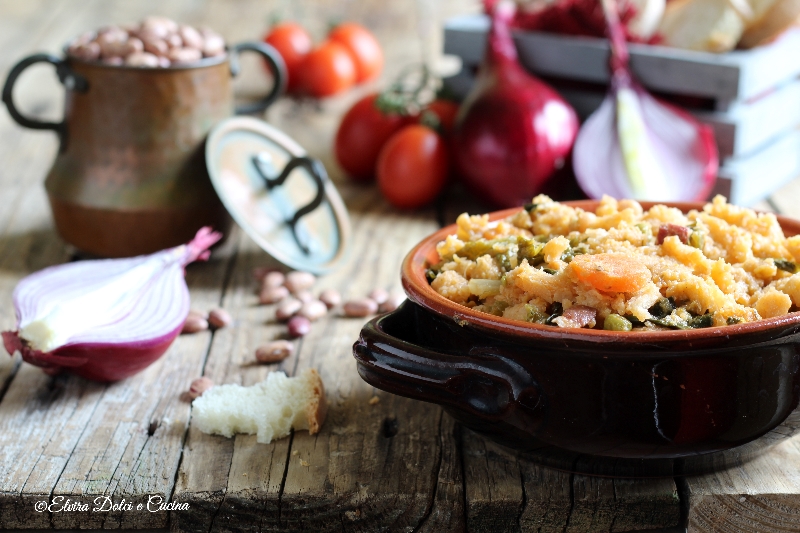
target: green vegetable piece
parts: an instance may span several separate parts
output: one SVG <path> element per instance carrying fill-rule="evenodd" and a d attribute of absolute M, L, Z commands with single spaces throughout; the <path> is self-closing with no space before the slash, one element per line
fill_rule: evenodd
<path fill-rule="evenodd" d="M 649 236 L 652 236 L 652 229 L 650 225 L 646 223 L 637 223 L 635 227 L 642 233 Z"/>
<path fill-rule="evenodd" d="M 705 313 L 707 314 L 696 316 L 689 320 L 687 324 L 689 328 L 700 328 L 711 327 L 713 324 L 713 315 L 709 313 Z"/>
<path fill-rule="evenodd" d="M 603 329 L 607 330 L 616 331 L 631 331 L 633 326 L 631 322 L 625 318 L 617 314 L 610 314 L 604 319 Z"/>
<path fill-rule="evenodd" d="M 496 256 L 495 260 L 499 267 L 504 273 L 512 270 L 510 258 L 508 253 L 503 253 Z"/>
<path fill-rule="evenodd" d="M 526 304 L 525 308 L 527 312 L 527 321 L 534 323 L 543 323 L 548 317 L 544 314 L 539 311 L 537 307 L 530 304 Z"/>
<path fill-rule="evenodd" d="M 794 262 L 782 259 L 773 259 L 775 265 L 778 269 L 786 271 L 793 274 L 798 271 L 798 267 Z"/>
<path fill-rule="evenodd" d="M 468 287 L 471 293 L 481 299 L 484 299 L 499 294 L 502 286 L 501 280 L 471 279 L 468 283 Z"/>
<path fill-rule="evenodd" d="M 533 212 L 537 209 L 538 205 L 534 203 L 525 203 L 523 207 L 529 214 L 533 214 Z"/>
<path fill-rule="evenodd" d="M 626 315 L 622 318 L 624 318 L 630 322 L 634 327 L 639 327 L 644 326 L 644 322 L 643 322 L 633 315 Z"/>
<path fill-rule="evenodd" d="M 558 271 L 553 269 L 547 268 L 543 268 L 542 270 L 547 273 L 551 275 L 555 275 L 559 272 Z"/>
<path fill-rule="evenodd" d="M 673 298 L 661 298 L 650 308 L 647 310 L 657 319 L 662 319 L 670 314 L 674 311 L 675 307 L 675 303 Z"/>
<path fill-rule="evenodd" d="M 741 321 L 739 318 L 735 317 L 728 317 L 726 320 L 727 325 L 734 325 L 740 323 Z"/>
<path fill-rule="evenodd" d="M 438 272 L 434 270 L 429 268 L 428 270 L 427 268 L 425 275 L 428 282 L 431 283 L 434 281 L 438 274 Z"/>
<path fill-rule="evenodd" d="M 549 325 L 553 325 L 553 320 L 563 314 L 563 305 L 559 302 L 554 302 L 551 306 L 551 313 L 544 322 L 544 324 Z"/>
<path fill-rule="evenodd" d="M 693 247 L 702 250 L 704 245 L 704 234 L 698 230 L 694 230 L 689 236 L 688 240 L 688 244 Z"/>
<path fill-rule="evenodd" d="M 530 239 L 523 237 L 518 237 L 518 263 L 521 263 L 523 259 L 527 259 L 530 265 L 534 266 L 543 262 L 543 256 L 542 252 L 545 245 L 532 239 Z"/>

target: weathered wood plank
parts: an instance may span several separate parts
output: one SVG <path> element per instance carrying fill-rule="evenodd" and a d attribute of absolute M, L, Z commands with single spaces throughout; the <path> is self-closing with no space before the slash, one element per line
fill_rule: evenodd
<path fill-rule="evenodd" d="M 800 451 L 800 437 L 784 440 L 767 453 L 741 466 L 699 477 L 687 478 L 685 482 L 685 490 L 688 503 L 688 529 L 689 533 L 713 531 L 723 533 L 756 531 L 765 533 L 797 531 L 800 523 Z"/>

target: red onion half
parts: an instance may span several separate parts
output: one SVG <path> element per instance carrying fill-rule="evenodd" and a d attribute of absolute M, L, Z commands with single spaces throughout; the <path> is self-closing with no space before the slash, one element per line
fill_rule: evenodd
<path fill-rule="evenodd" d="M 612 74 L 610 90 L 600 107 L 586 121 L 579 132 L 573 153 L 573 166 L 577 181 L 586 194 L 593 198 L 599 198 L 606 194 L 614 197 L 656 201 L 697 201 L 706 199 L 713 186 L 718 168 L 718 154 L 712 130 L 684 111 L 655 99 L 634 79 L 629 67 L 627 46 L 613 0 L 602 0 L 607 18 L 611 53 L 610 66 Z"/>
<path fill-rule="evenodd" d="M 502 1 L 493 8 L 492 21 L 485 58 L 474 87 L 460 108 L 452 138 L 452 151 L 459 174 L 475 195 L 499 207 L 511 207 L 526 203 L 537 193 L 569 154 L 578 130 L 578 121 L 575 112 L 556 91 L 524 70 L 520 64 L 509 26 L 514 14 L 514 4 Z"/>
<path fill-rule="evenodd" d="M 189 311 L 189 294 L 184 278 L 184 266 L 196 260 L 206 260 L 209 255 L 208 248 L 222 238 L 220 234 L 203 227 L 190 243 L 150 255 L 121 259 L 81 261 L 48 268 L 23 278 L 14 290 L 13 299 L 17 317 L 17 330 L 2 333 L 5 348 L 11 355 L 20 350 L 23 360 L 53 374 L 66 369 L 85 378 L 101 381 L 115 381 L 137 373 L 149 365 L 164 353 L 181 330 Z"/>

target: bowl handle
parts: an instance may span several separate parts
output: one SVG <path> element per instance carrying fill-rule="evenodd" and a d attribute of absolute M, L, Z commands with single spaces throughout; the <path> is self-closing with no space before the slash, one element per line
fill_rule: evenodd
<path fill-rule="evenodd" d="M 244 42 L 233 46 L 230 51 L 230 67 L 232 76 L 236 77 L 240 71 L 239 56 L 243 51 L 255 52 L 261 55 L 269 66 L 273 76 L 273 85 L 271 90 L 263 99 L 250 103 L 242 104 L 236 107 L 235 114 L 251 114 L 263 111 L 267 108 L 285 92 L 287 84 L 287 72 L 285 63 L 277 50 L 269 44 L 260 42 Z"/>
<path fill-rule="evenodd" d="M 386 325 L 396 321 L 407 325 L 414 321 L 413 314 L 419 310 L 417 304 L 407 301 L 395 311 L 372 320 L 363 327 L 359 340 L 353 345 L 353 352 L 358 364 L 358 371 L 365 381 L 383 390 L 403 396 L 444 405 L 493 421 L 509 418 L 515 411 L 527 418 L 534 417 L 539 419 L 545 408 L 545 401 L 539 385 L 523 366 L 502 354 L 502 350 L 491 347 L 470 349 L 468 353 L 455 355 L 436 351 L 402 339 L 386 331 Z"/>

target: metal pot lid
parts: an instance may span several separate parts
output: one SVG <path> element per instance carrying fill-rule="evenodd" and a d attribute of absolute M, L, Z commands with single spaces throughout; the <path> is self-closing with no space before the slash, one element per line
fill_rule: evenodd
<path fill-rule="evenodd" d="M 210 133 L 205 148 L 206 162 L 212 184 L 225 207 L 240 227 L 269 255 L 291 268 L 321 274 L 331 271 L 344 258 L 350 239 L 350 225 L 346 207 L 320 161 L 308 156 L 305 150 L 287 135 L 262 121 L 251 117 L 233 117 L 218 124 Z"/>

